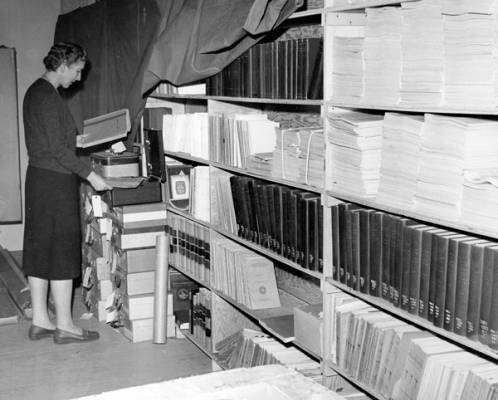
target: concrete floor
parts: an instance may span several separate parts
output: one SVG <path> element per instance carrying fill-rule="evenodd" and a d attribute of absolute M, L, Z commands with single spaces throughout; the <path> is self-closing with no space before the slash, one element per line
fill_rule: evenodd
<path fill-rule="evenodd" d="M 33 342 L 28 339 L 27 334 L 30 322 L 23 321 L 15 325 L 0 326 L 0 399 L 19 400 L 56 400 L 69 399 L 121 388 L 205 373 L 212 371 L 212 364 L 210 359 L 196 347 L 185 339 L 169 339 L 166 345 L 153 344 L 149 342 L 132 344 L 119 332 L 93 318 L 77 322 L 80 326 L 100 332 L 101 338 L 95 342 L 80 344 L 56 345 L 51 338 Z M 82 306 L 75 302 L 74 319 L 80 319 Z"/>

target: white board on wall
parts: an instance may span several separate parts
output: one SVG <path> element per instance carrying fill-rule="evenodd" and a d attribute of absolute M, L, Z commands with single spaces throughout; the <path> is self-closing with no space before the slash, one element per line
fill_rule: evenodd
<path fill-rule="evenodd" d="M 16 54 L 15 49 L 3 47 L 0 47 L 0 160 L 0 223 L 18 223 L 22 221 L 21 181 L 19 144 L 18 103 L 16 65 Z"/>

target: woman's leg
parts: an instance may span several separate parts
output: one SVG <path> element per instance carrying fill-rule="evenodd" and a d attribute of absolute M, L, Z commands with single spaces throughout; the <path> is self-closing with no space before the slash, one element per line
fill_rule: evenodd
<path fill-rule="evenodd" d="M 28 280 L 30 288 L 33 314 L 33 318 L 32 323 L 37 326 L 48 329 L 54 329 L 55 327 L 49 318 L 47 305 L 48 297 L 48 280 L 43 279 L 31 276 L 28 276 Z"/>
<path fill-rule="evenodd" d="M 73 279 L 67 280 L 50 280 L 51 289 L 56 311 L 56 325 L 58 329 L 74 333 L 81 334 L 82 329 L 73 323 L 71 305 L 72 305 L 72 301 Z"/>

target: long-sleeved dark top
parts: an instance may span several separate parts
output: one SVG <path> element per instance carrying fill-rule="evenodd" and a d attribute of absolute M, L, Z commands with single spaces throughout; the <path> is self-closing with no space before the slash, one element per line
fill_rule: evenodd
<path fill-rule="evenodd" d="M 68 107 L 55 88 L 45 79 L 39 78 L 29 87 L 24 98 L 23 107 L 23 115 L 25 139 L 29 160 L 29 165 L 67 174 L 74 173 L 85 179 L 90 173 L 92 168 L 89 163 L 77 157 L 75 151 L 77 129 L 73 118 Z"/>

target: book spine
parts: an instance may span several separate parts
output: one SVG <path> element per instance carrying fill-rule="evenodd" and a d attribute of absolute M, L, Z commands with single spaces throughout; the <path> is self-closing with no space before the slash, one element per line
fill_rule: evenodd
<path fill-rule="evenodd" d="M 479 323 L 479 341 L 488 346 L 490 342 L 490 320 L 492 313 L 498 313 L 497 309 L 492 310 L 493 286 L 494 274 L 498 269 L 498 246 L 493 246 L 485 249 L 482 281 L 481 298 L 481 305 Z"/>

